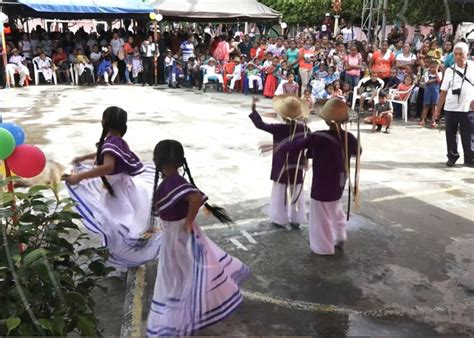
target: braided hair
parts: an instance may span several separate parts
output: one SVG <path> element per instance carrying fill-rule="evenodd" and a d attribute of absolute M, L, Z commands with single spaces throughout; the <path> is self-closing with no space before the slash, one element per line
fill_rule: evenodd
<path fill-rule="evenodd" d="M 127 112 L 120 108 L 115 106 L 111 106 L 106 109 L 103 113 L 102 122 L 102 133 L 99 142 L 97 143 L 96 164 L 101 166 L 103 163 L 102 148 L 106 137 L 111 130 L 118 131 L 122 137 L 124 136 L 127 130 Z M 116 196 L 115 195 L 112 187 L 104 175 L 101 179 L 107 190 L 112 196 Z"/>
<path fill-rule="evenodd" d="M 164 140 L 157 144 L 154 150 L 154 162 L 156 167 L 153 199 L 152 200 L 152 216 L 156 216 L 156 191 L 159 179 L 159 174 L 163 175 L 162 171 L 165 166 L 172 166 L 178 168 L 183 167 L 184 170 L 191 184 L 197 188 L 197 187 L 192 177 L 191 172 L 184 154 L 184 148 L 180 142 L 173 140 Z M 205 203 L 205 208 L 222 223 L 234 223 L 228 215 L 225 209 Z"/>

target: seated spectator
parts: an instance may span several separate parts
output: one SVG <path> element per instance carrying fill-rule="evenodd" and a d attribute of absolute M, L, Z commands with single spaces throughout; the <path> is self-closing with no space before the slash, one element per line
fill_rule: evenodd
<path fill-rule="evenodd" d="M 114 65 L 112 61 L 112 57 L 107 47 L 102 47 L 102 55 L 98 66 L 97 73 L 97 81 L 103 81 L 104 84 L 109 85 L 113 84 L 118 74 L 118 68 Z"/>
<path fill-rule="evenodd" d="M 8 63 L 6 67 L 6 72 L 10 79 L 10 84 L 13 88 L 15 85 L 15 79 L 14 74 L 18 73 L 20 78 L 19 81 L 19 87 L 23 87 L 26 79 L 30 77 L 29 71 L 26 65 L 26 59 L 21 55 L 19 53 L 18 49 L 14 48 L 11 52 L 12 54 L 9 59 Z"/>
<path fill-rule="evenodd" d="M 397 69 L 393 68 L 392 67 L 390 74 L 390 75 L 385 84 L 385 88 L 388 89 L 396 89 L 400 83 L 401 82 L 399 78 L 398 79 L 398 74 Z"/>
<path fill-rule="evenodd" d="M 321 79 L 316 79 L 311 82 L 312 90 L 311 94 L 312 96 L 312 100 L 316 102 L 320 100 L 327 99 L 329 96 L 328 92 L 326 91 L 326 87 L 325 82 Z"/>
<path fill-rule="evenodd" d="M 406 91 L 408 91 L 412 88 L 414 80 L 412 76 L 408 75 L 406 75 L 402 83 L 399 84 L 396 91 L 394 93 L 394 99 L 397 100 L 403 101 L 407 100 L 410 93 L 406 93 Z"/>
<path fill-rule="evenodd" d="M 376 72 L 372 72 L 371 75 L 370 79 L 361 85 L 359 91 L 360 89 L 360 94 L 361 98 L 360 99 L 359 110 L 360 112 L 364 111 L 364 107 L 366 100 L 369 105 L 372 105 L 378 93 L 379 89 L 381 89 L 381 84 L 378 80 L 378 77 Z"/>
<path fill-rule="evenodd" d="M 253 62 L 249 62 L 247 65 L 245 73 L 248 81 L 248 85 L 250 90 L 254 90 L 254 82 L 257 82 L 259 92 L 263 90 L 263 84 L 262 79 L 260 75 L 260 71 L 255 65 Z"/>
<path fill-rule="evenodd" d="M 222 70 L 220 66 L 219 64 L 218 66 L 216 59 L 212 58 L 210 58 L 207 64 L 200 67 L 204 70 L 203 85 L 203 90 L 206 91 L 207 84 L 208 84 L 210 79 L 214 79 L 218 81 L 218 88 L 223 86 L 223 81 Z"/>
<path fill-rule="evenodd" d="M 342 96 L 343 96 L 345 101 L 349 104 L 352 102 L 352 96 L 353 94 L 351 86 L 349 82 L 344 82 L 342 88 Z"/>
<path fill-rule="evenodd" d="M 334 66 L 333 66 L 328 67 L 327 77 L 326 75 L 323 79 L 326 84 L 331 84 L 340 79 L 340 74 L 339 73 L 335 71 L 335 67 Z"/>
<path fill-rule="evenodd" d="M 201 66 L 200 59 L 198 58 L 191 57 L 188 59 L 187 68 L 186 66 L 187 71 L 188 79 L 190 85 L 194 88 L 196 88 L 201 89 L 202 85 L 202 79 L 200 67 Z M 239 62 L 240 64 L 240 60 L 239 58 Z"/>
<path fill-rule="evenodd" d="M 344 98 L 341 87 L 341 84 L 339 80 L 337 80 L 333 82 L 334 90 L 333 96 L 331 97 L 336 97 L 341 99 L 344 100 Z"/>
<path fill-rule="evenodd" d="M 100 51 L 99 50 L 99 46 L 100 45 L 96 44 L 92 47 L 92 50 L 89 57 L 90 61 L 95 68 L 97 67 L 102 56 Z"/>
<path fill-rule="evenodd" d="M 241 60 L 239 57 L 235 57 L 233 61 L 235 64 L 235 66 L 232 74 L 228 74 L 227 76 L 229 80 L 230 78 L 230 85 L 229 87 L 231 93 L 234 90 L 236 82 L 239 81 L 241 81 L 242 77 L 242 67 Z"/>
<path fill-rule="evenodd" d="M 42 74 L 42 75 L 48 85 L 52 83 L 53 74 L 54 70 L 53 69 L 53 65 L 54 65 L 51 58 L 47 56 L 44 52 L 41 52 L 39 56 L 34 58 L 33 61 L 36 65 L 39 73 Z"/>
<path fill-rule="evenodd" d="M 77 54 L 74 61 L 75 66 L 75 70 L 77 73 L 79 78 L 79 82 L 83 84 L 93 84 L 92 75 L 94 71 L 94 68 L 89 59 L 84 54 L 83 50 L 78 48 L 76 52 Z"/>
<path fill-rule="evenodd" d="M 58 75 L 58 81 L 61 77 L 61 75 L 65 75 L 65 82 L 68 83 L 72 84 L 72 81 L 70 71 L 70 63 L 69 63 L 67 54 L 64 52 L 62 47 L 58 47 L 57 52 L 53 55 L 52 60 L 56 67 L 57 77 Z"/>
<path fill-rule="evenodd" d="M 133 82 L 134 84 L 138 84 L 139 76 L 143 71 L 143 64 L 141 54 L 138 47 L 138 46 L 134 47 L 133 57 L 131 63 L 131 70 L 129 70 L 129 77 L 131 72 Z M 129 80 L 131 80 L 130 77 Z"/>

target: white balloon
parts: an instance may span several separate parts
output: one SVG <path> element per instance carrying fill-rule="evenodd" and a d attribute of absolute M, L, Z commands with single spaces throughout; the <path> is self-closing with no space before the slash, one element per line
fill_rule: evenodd
<path fill-rule="evenodd" d="M 0 12 L 0 22 L 8 22 L 8 16 L 2 12 Z"/>
<path fill-rule="evenodd" d="M 206 27 L 204 30 L 205 33 L 207 34 L 211 34 L 211 31 L 209 27 Z"/>
<path fill-rule="evenodd" d="M 156 21 L 160 22 L 161 21 L 163 20 L 163 15 L 161 14 L 157 14 L 156 17 Z"/>
<path fill-rule="evenodd" d="M 286 29 L 288 26 L 286 22 L 282 22 L 281 24 L 281 28 L 283 29 Z"/>

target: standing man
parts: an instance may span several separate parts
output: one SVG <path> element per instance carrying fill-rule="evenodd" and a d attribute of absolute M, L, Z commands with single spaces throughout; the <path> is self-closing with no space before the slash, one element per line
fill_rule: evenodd
<path fill-rule="evenodd" d="M 347 26 L 341 30 L 341 32 L 343 36 L 343 41 L 346 46 L 351 42 L 355 40 L 356 39 L 356 35 L 354 31 L 354 28 L 351 21 L 347 21 Z"/>
<path fill-rule="evenodd" d="M 186 63 L 188 62 L 189 58 L 193 57 L 194 58 L 195 57 L 194 48 L 194 36 L 191 34 L 189 34 L 186 40 L 181 43 L 180 48 L 178 55 L 182 56 L 183 61 Z"/>
<path fill-rule="evenodd" d="M 446 163 L 447 167 L 453 167 L 460 156 L 458 152 L 457 141 L 457 133 L 459 129 L 464 153 L 464 165 L 470 167 L 474 167 L 474 159 L 472 139 L 474 131 L 474 62 L 467 59 L 469 49 L 467 44 L 463 42 L 458 42 L 454 48 L 454 52 L 455 64 L 445 70 L 444 78 L 441 87 L 437 116 L 439 117 L 444 105 L 445 114 L 446 128 L 447 155 L 448 159 Z"/>

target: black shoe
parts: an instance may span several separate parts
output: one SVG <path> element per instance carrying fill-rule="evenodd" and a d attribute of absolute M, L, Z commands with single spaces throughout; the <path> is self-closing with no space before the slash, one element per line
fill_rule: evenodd
<path fill-rule="evenodd" d="M 451 159 L 450 159 L 446 162 L 446 166 L 449 167 L 453 167 L 455 165 L 456 161 L 457 160 Z"/>
<path fill-rule="evenodd" d="M 298 223 L 290 223 L 290 225 L 293 229 L 298 230 L 300 229 L 300 224 Z"/>
<path fill-rule="evenodd" d="M 383 126 L 381 125 L 377 125 L 377 127 L 376 131 L 379 132 L 381 131 Z"/>
<path fill-rule="evenodd" d="M 272 222 L 272 225 L 278 228 L 287 228 L 285 226 L 274 222 Z"/>
<path fill-rule="evenodd" d="M 464 165 L 463 166 L 467 167 L 474 168 L 474 162 L 464 162 Z"/>
<path fill-rule="evenodd" d="M 335 244 L 335 248 L 340 249 L 338 250 L 342 250 L 344 249 L 345 241 L 339 241 Z"/>
<path fill-rule="evenodd" d="M 385 132 L 386 134 L 390 134 L 390 129 L 388 128 L 386 128 Z"/>

